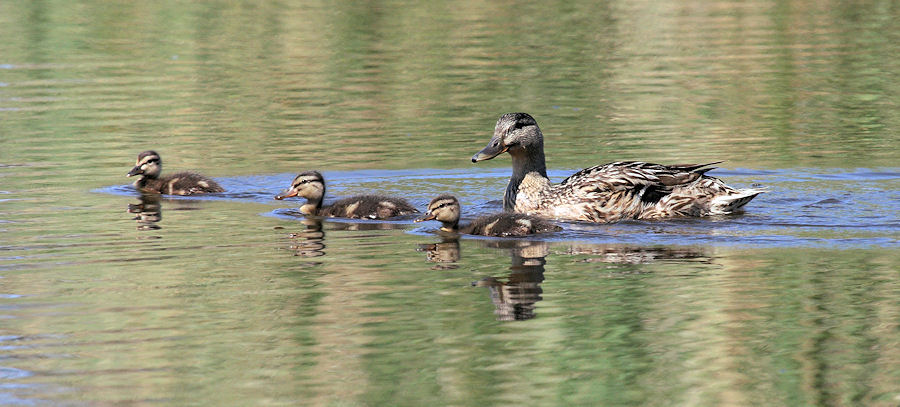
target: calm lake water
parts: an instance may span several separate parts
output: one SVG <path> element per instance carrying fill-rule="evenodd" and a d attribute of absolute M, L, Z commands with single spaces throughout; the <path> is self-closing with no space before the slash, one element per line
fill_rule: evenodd
<path fill-rule="evenodd" d="M 507 3 L 301 2 L 266 3 L 49 1 L 0 2 L 0 338 L 0 405 L 65 405 L 570 406 L 574 405 L 689 406 L 897 406 L 900 402 L 900 63 L 900 10 L 891 2 L 644 1 Z M 297 214 L 298 202 L 271 200 L 301 170 L 322 170 L 332 198 L 374 191 L 403 196 L 422 209 L 433 196 L 448 192 L 460 196 L 466 218 L 498 210 L 510 170 L 508 156 L 474 166 L 468 159 L 486 144 L 500 113 L 531 112 L 544 130 L 550 176 L 557 181 L 583 167 L 620 159 L 674 163 L 726 161 L 711 173 L 738 187 L 768 186 L 739 216 L 601 225 L 567 222 L 562 232 L 526 239 L 450 238 L 436 234 L 437 224 L 405 218 L 387 222 L 314 221 Z M 159 150 L 167 171 L 194 169 L 217 179 L 229 192 L 200 198 L 140 197 L 124 177 L 140 150 Z"/>

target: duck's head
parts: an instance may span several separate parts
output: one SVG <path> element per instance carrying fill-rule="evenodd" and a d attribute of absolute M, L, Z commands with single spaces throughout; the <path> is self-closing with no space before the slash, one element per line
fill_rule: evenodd
<path fill-rule="evenodd" d="M 145 151 L 139 154 L 135 166 L 125 175 L 128 177 L 139 175 L 143 175 L 149 178 L 158 178 L 162 169 L 161 157 L 155 151 L 149 150 L 150 151 Z"/>
<path fill-rule="evenodd" d="M 428 206 L 424 217 L 415 220 L 415 222 L 420 222 L 430 220 L 438 220 L 444 224 L 441 229 L 447 231 L 451 231 L 455 230 L 458 224 L 461 210 L 459 202 L 456 197 L 449 195 L 441 195 L 431 201 Z"/>
<path fill-rule="evenodd" d="M 488 145 L 472 157 L 472 163 L 491 159 L 505 152 L 509 152 L 513 156 L 525 155 L 530 151 L 543 151 L 543 138 L 540 130 L 534 118 L 526 113 L 506 113 L 498 119 L 493 136 Z"/>
<path fill-rule="evenodd" d="M 308 171 L 298 174 L 293 180 L 290 187 L 286 190 L 275 196 L 274 199 L 281 200 L 285 198 L 297 196 L 305 198 L 311 201 L 321 201 L 325 193 L 325 186 L 323 177 L 318 171 Z"/>

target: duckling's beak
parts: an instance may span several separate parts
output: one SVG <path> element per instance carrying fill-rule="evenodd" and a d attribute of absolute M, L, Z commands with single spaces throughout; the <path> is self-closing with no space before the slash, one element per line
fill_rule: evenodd
<path fill-rule="evenodd" d="M 281 200 L 285 198 L 293 197 L 298 195 L 298 193 L 296 189 L 289 189 L 291 190 L 287 190 L 280 193 L 273 198 L 276 200 Z"/>
<path fill-rule="evenodd" d="M 140 165 L 138 165 L 131 169 L 126 175 L 126 177 L 131 177 L 137 175 L 143 174 L 144 172 L 142 169 Z"/>
<path fill-rule="evenodd" d="M 503 145 L 502 139 L 498 138 L 494 138 L 487 146 L 477 153 L 472 157 L 472 162 L 475 163 L 480 161 L 489 160 L 507 151 L 508 150 L 508 146 Z"/>
<path fill-rule="evenodd" d="M 426 212 L 424 216 L 421 218 L 414 220 L 415 223 L 431 220 L 433 220 L 436 218 L 434 214 L 433 213 L 429 211 L 430 212 Z"/>

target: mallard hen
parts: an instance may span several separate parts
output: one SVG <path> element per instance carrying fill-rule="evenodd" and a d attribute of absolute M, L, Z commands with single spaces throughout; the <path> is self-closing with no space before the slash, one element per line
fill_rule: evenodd
<path fill-rule="evenodd" d="M 442 222 L 441 230 L 447 232 L 476 235 L 500 237 L 523 236 L 541 233 L 560 231 L 560 227 L 544 219 L 534 216 L 509 212 L 487 215 L 477 218 L 467 225 L 459 226 L 461 207 L 457 198 L 451 195 L 441 195 L 431 201 L 424 217 L 416 220 L 416 222 L 435 220 Z"/>
<path fill-rule="evenodd" d="M 504 210 L 553 218 L 606 223 L 627 219 L 658 219 L 682 216 L 702 216 L 734 213 L 765 190 L 759 189 L 737 189 L 730 187 L 719 179 L 705 174 L 713 164 L 664 165 L 629 161 L 609 163 L 584 169 L 553 185 L 547 178 L 542 133 L 534 118 L 526 113 L 508 113 L 501 116 L 496 124 L 493 137 L 487 146 L 472 157 L 472 163 L 491 159 L 505 152 L 511 155 L 513 171 L 504 196 Z"/>
<path fill-rule="evenodd" d="M 133 184 L 135 188 L 143 192 L 176 195 L 190 195 L 208 193 L 224 192 L 224 188 L 211 179 L 193 172 L 181 172 L 163 177 L 160 176 L 162 169 L 161 157 L 155 151 L 149 150 L 139 154 L 135 165 L 126 177 L 141 176 Z"/>
<path fill-rule="evenodd" d="M 289 189 L 275 196 L 276 200 L 297 196 L 306 198 L 307 202 L 300 207 L 301 214 L 331 217 L 370 219 L 382 219 L 419 212 L 405 200 L 400 198 L 376 195 L 362 195 L 341 199 L 328 206 L 323 206 L 323 200 L 325 193 L 325 184 L 322 175 L 316 171 L 307 171 L 296 176 L 292 182 Z"/>

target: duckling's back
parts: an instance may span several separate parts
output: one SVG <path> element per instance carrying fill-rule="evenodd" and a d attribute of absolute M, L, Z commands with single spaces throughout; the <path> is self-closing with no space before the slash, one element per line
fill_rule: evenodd
<path fill-rule="evenodd" d="M 152 179 L 144 178 L 139 188 L 144 191 L 151 192 L 174 195 L 192 195 L 196 194 L 224 192 L 224 188 L 214 181 L 197 173 L 189 172 L 181 172 L 170 175 L 157 179 Z"/>
<path fill-rule="evenodd" d="M 559 231 L 561 228 L 549 221 L 538 217 L 516 213 L 498 213 L 477 218 L 462 231 L 463 233 L 476 235 L 502 237 L 521 236 Z"/>
<path fill-rule="evenodd" d="M 406 215 L 418 212 L 415 208 L 402 198 L 389 197 L 374 195 L 360 195 L 342 199 L 335 202 L 331 205 L 321 209 L 319 215 L 324 216 L 369 219 L 384 219 L 392 217 Z"/>

